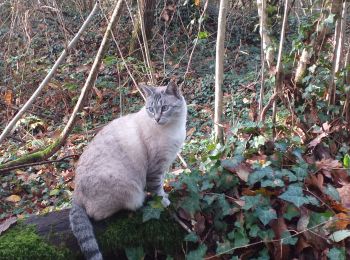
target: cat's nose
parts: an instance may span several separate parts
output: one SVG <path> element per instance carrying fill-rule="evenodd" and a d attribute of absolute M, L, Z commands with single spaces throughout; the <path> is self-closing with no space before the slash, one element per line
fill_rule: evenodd
<path fill-rule="evenodd" d="M 160 117 L 155 117 L 155 121 L 158 122 L 160 121 Z"/>

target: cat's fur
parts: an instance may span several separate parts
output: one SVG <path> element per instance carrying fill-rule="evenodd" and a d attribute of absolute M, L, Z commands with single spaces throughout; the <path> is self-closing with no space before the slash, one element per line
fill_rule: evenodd
<path fill-rule="evenodd" d="M 169 83 L 169 85 L 155 88 L 148 86 L 142 86 L 146 96 L 146 105 L 139 112 L 116 119 L 103 128 L 90 143 L 80 158 L 76 169 L 75 188 L 73 196 L 73 205 L 70 215 L 71 228 L 78 241 L 81 248 L 87 259 L 102 259 L 94 234 L 93 229 L 88 217 L 98 220 L 105 219 L 121 209 L 135 210 L 142 206 L 145 196 L 145 188 L 163 197 L 162 203 L 167 207 L 170 203 L 163 189 L 163 181 L 164 173 L 169 167 L 175 158 L 183 143 L 186 135 L 185 127 L 187 110 L 185 101 L 174 83 Z"/>

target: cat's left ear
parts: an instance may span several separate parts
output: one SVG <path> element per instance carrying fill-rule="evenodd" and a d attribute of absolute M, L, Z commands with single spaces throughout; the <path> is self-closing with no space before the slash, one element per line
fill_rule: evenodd
<path fill-rule="evenodd" d="M 176 97 L 180 99 L 181 97 L 180 91 L 178 87 L 174 82 L 170 81 L 166 87 L 165 93 L 170 95 L 174 95 Z"/>
<path fill-rule="evenodd" d="M 143 91 L 145 93 L 146 97 L 153 95 L 155 91 L 154 87 L 148 86 L 143 84 L 139 84 L 139 86 Z"/>

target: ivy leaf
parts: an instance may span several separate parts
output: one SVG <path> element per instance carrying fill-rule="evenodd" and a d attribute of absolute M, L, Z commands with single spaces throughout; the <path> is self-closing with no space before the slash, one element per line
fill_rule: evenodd
<path fill-rule="evenodd" d="M 255 224 L 251 226 L 249 232 L 249 236 L 254 238 L 257 237 L 259 231 L 261 230 L 258 225 Z"/>
<path fill-rule="evenodd" d="M 234 243 L 234 247 L 238 247 L 246 245 L 249 243 L 249 239 L 246 234 L 244 229 L 242 228 L 241 228 L 233 231 L 228 234 L 229 239 L 233 241 Z"/>
<path fill-rule="evenodd" d="M 217 245 L 216 254 L 226 254 L 230 253 L 230 252 L 233 247 L 230 242 L 230 241 L 227 240 L 222 243 L 218 243 Z"/>
<path fill-rule="evenodd" d="M 275 176 L 282 179 L 282 177 L 288 177 L 289 182 L 293 182 L 298 180 L 297 179 L 296 175 L 292 172 L 286 169 L 282 169 L 281 171 L 276 171 L 276 172 Z"/>
<path fill-rule="evenodd" d="M 345 248 L 341 248 L 341 249 L 333 247 L 332 250 L 331 248 L 327 255 L 330 260 L 344 260 L 346 259 L 345 252 Z"/>
<path fill-rule="evenodd" d="M 330 239 L 337 243 L 338 242 L 339 242 L 349 237 L 350 237 L 350 230 L 340 230 L 335 232 L 329 236 Z"/>
<path fill-rule="evenodd" d="M 294 165 L 292 168 L 292 170 L 295 174 L 295 175 L 299 181 L 303 181 L 308 174 L 307 168 L 301 166 L 305 166 L 303 165 L 298 166 Z"/>
<path fill-rule="evenodd" d="M 205 195 L 203 199 L 209 206 L 213 203 L 218 196 L 215 194 L 213 195 Z"/>
<path fill-rule="evenodd" d="M 243 196 L 242 198 L 245 202 L 244 207 L 243 205 L 242 209 L 247 210 L 248 210 L 255 207 L 261 203 L 261 200 L 262 196 L 263 195 L 259 194 L 255 196 Z"/>
<path fill-rule="evenodd" d="M 350 155 L 348 154 L 347 153 L 344 157 L 343 162 L 344 167 L 346 168 L 350 168 Z"/>
<path fill-rule="evenodd" d="M 283 187 L 285 186 L 284 182 L 280 179 L 275 179 L 273 180 L 266 180 L 261 182 L 261 187 L 273 187 L 271 188 L 279 187 Z"/>
<path fill-rule="evenodd" d="M 199 245 L 197 249 L 190 252 L 188 253 L 190 254 L 186 255 L 186 260 L 194 260 L 203 259 L 207 250 L 207 246 L 203 244 L 202 244 L 200 245 Z"/>
<path fill-rule="evenodd" d="M 222 217 L 228 215 L 232 214 L 231 213 L 231 206 L 227 201 L 225 198 L 225 197 L 222 193 L 218 198 L 218 202 L 222 210 Z"/>
<path fill-rule="evenodd" d="M 204 182 L 202 183 L 200 191 L 204 191 L 210 189 L 215 185 L 207 180 L 204 180 L 206 181 L 202 181 Z"/>
<path fill-rule="evenodd" d="M 125 252 L 128 259 L 129 260 L 143 260 L 145 255 L 143 248 L 140 246 L 141 247 L 131 248 L 125 248 Z"/>
<path fill-rule="evenodd" d="M 333 24 L 334 24 L 335 18 L 335 14 L 330 13 L 326 19 L 324 20 L 324 24 L 329 26 Z"/>
<path fill-rule="evenodd" d="M 309 201 L 303 194 L 302 188 L 298 186 L 289 186 L 286 192 L 285 192 L 279 196 L 279 198 L 292 203 L 298 208 L 304 204 L 308 203 Z"/>
<path fill-rule="evenodd" d="M 49 194 L 51 196 L 57 196 L 60 192 L 60 190 L 58 189 L 54 189 L 50 191 Z"/>
<path fill-rule="evenodd" d="M 147 206 L 143 208 L 143 222 L 146 222 L 151 219 L 159 219 L 162 211 L 165 209 L 161 208 L 154 208 L 150 206 Z"/>
<path fill-rule="evenodd" d="M 255 171 L 248 176 L 248 183 L 249 185 L 253 185 L 258 182 L 262 180 L 265 176 L 267 176 L 273 172 L 272 168 L 268 166 L 267 167 L 259 169 Z"/>
<path fill-rule="evenodd" d="M 180 206 L 193 216 L 196 211 L 200 210 L 200 198 L 198 193 L 190 193 L 190 195 L 183 200 Z"/>
<path fill-rule="evenodd" d="M 265 225 L 266 225 L 273 219 L 277 219 L 277 215 L 275 210 L 272 208 L 257 208 L 256 211 L 257 216 L 261 222 Z"/>
<path fill-rule="evenodd" d="M 198 238 L 197 234 L 193 233 L 189 233 L 189 234 L 185 236 L 184 240 L 187 241 L 191 242 L 195 242 L 199 241 L 199 236 Z"/>
<path fill-rule="evenodd" d="M 293 218 L 300 215 L 300 214 L 297 208 L 290 204 L 289 204 L 287 208 L 287 212 L 283 214 L 283 217 L 288 220 L 290 221 Z"/>
<path fill-rule="evenodd" d="M 297 243 L 298 239 L 298 237 L 297 236 L 293 237 L 291 237 L 291 233 L 288 231 L 284 231 L 282 234 L 282 244 L 289 245 L 295 245 Z"/>
<path fill-rule="evenodd" d="M 339 194 L 337 190 L 338 189 L 335 189 L 332 185 L 328 184 L 327 183 L 327 187 L 324 190 L 325 193 L 335 200 L 339 202 L 341 199 Z"/>

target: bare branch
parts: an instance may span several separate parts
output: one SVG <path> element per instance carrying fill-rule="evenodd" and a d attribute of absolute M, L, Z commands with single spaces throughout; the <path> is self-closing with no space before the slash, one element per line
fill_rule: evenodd
<path fill-rule="evenodd" d="M 74 48 L 80 37 L 82 33 L 86 30 L 87 26 L 90 22 L 97 11 L 99 5 L 99 1 L 96 1 L 95 5 L 93 9 L 75 36 L 71 41 L 67 47 L 67 49 L 63 50 L 60 56 L 55 63 L 47 75 L 33 94 L 27 102 L 23 106 L 5 128 L 0 136 L 0 145 L 4 141 L 5 137 L 13 130 L 17 122 L 28 109 L 39 95 L 43 88 L 48 84 L 50 80 L 53 76 L 60 65 L 64 60 L 70 51 Z"/>

